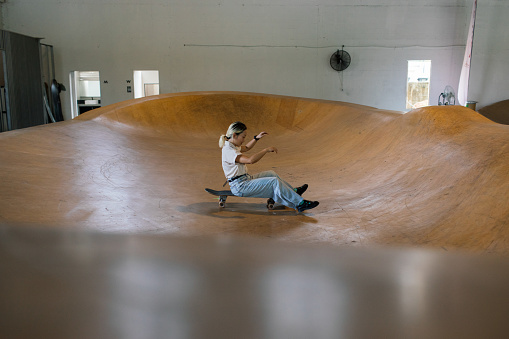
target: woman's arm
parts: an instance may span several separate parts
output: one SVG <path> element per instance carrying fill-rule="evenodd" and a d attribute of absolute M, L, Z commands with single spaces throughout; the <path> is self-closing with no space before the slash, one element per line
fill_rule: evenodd
<path fill-rule="evenodd" d="M 241 152 L 246 152 L 252 149 L 256 143 L 258 141 L 254 138 L 248 142 L 245 146 L 241 146 Z M 268 133 L 264 131 L 260 133 L 255 137 L 259 140 L 264 136 L 268 134 Z"/>
<path fill-rule="evenodd" d="M 259 161 L 266 154 L 270 152 L 274 152 L 276 153 L 278 152 L 277 148 L 273 147 L 268 147 L 257 153 L 248 157 L 249 156 L 243 155 L 238 155 L 236 159 L 237 164 L 238 163 L 247 164 L 253 164 Z"/>

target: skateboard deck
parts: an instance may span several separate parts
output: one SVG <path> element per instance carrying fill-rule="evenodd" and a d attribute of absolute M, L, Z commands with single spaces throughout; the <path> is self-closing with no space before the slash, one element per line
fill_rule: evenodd
<path fill-rule="evenodd" d="M 228 196 L 236 196 L 229 190 L 225 190 L 217 191 L 212 189 L 206 188 L 205 187 L 205 191 L 215 196 L 219 196 L 219 205 L 222 209 L 226 207 L 226 200 Z M 275 202 L 273 199 L 269 198 L 267 201 L 267 208 L 270 210 L 274 209 Z"/>

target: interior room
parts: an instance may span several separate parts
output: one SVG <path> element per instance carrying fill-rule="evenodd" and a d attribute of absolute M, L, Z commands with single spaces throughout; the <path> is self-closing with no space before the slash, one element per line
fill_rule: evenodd
<path fill-rule="evenodd" d="M 456 338 L 503 337 L 509 330 L 509 204 L 509 65 L 506 61 L 509 38 L 506 32 L 509 2 L 497 0 L 253 0 L 249 1 L 159 0 L 59 0 L 1 0 L 0 5 L 1 96 L 0 157 L 0 285 L 2 292 L 0 337 L 125 338 L 372 338 Z"/>
<path fill-rule="evenodd" d="M 100 72 L 96 71 L 74 71 L 70 73 L 71 99 L 71 111 L 73 118 L 90 110 L 101 107 L 100 77 Z"/>

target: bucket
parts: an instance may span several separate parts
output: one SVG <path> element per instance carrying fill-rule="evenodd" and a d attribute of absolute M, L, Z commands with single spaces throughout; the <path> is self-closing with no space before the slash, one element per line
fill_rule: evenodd
<path fill-rule="evenodd" d="M 466 103 L 466 107 L 469 108 L 470 108 L 475 111 L 476 109 L 476 105 L 477 101 L 467 101 Z"/>

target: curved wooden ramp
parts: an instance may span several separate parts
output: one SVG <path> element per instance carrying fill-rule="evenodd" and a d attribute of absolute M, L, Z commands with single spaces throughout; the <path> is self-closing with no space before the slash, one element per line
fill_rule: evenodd
<path fill-rule="evenodd" d="M 478 110 L 479 113 L 492 121 L 502 124 L 509 125 L 509 100 L 504 100 L 484 107 Z"/>
<path fill-rule="evenodd" d="M 123 102 L 89 112 L 71 121 L 0 134 L 0 201 L 0 220 L 11 223 L 41 223 L 56 227 L 96 229 L 109 232 L 158 233 L 192 236 L 224 234 L 245 235 L 295 242 L 342 244 L 361 246 L 382 245 L 426 246 L 446 250 L 459 249 L 477 252 L 509 254 L 509 126 L 494 123 L 469 109 L 457 106 L 428 107 L 403 114 L 347 103 L 259 94 L 230 92 L 196 92 L 164 95 Z M 245 121 L 252 135 L 264 130 L 270 133 L 256 147 L 277 146 L 280 154 L 269 154 L 257 164 L 249 167 L 250 172 L 272 169 L 297 186 L 307 182 L 310 186 L 304 197 L 320 201 L 320 207 L 303 214 L 287 209 L 268 210 L 256 201 L 238 198 L 222 211 L 204 188 L 220 189 L 224 181 L 217 142 L 230 123 L 237 120 Z"/>

